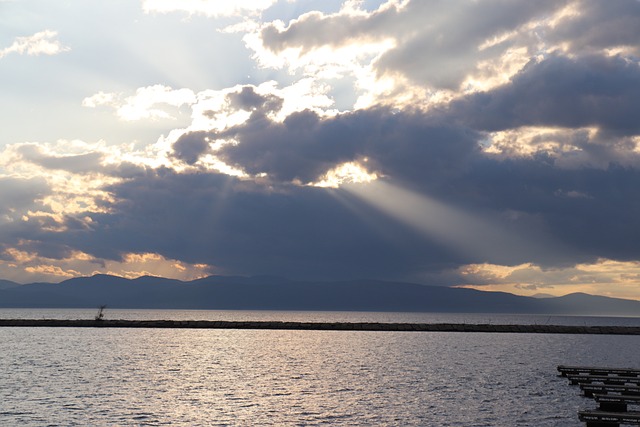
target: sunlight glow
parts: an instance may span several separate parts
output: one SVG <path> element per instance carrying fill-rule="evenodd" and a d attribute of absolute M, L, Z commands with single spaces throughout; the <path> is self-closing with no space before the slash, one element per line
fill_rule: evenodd
<path fill-rule="evenodd" d="M 574 19 L 582 14 L 581 8 L 579 2 L 573 1 L 565 6 L 565 7 L 559 10 L 551 17 L 546 20 L 546 24 L 551 28 L 554 28 L 566 24 L 566 20 Z"/>
<path fill-rule="evenodd" d="M 0 275 L 4 278 L 21 283 L 39 281 L 49 281 L 56 282 L 74 277 L 87 276 L 98 274 L 108 274 L 132 279 L 146 275 L 150 275 L 183 280 L 192 280 L 208 276 L 212 273 L 213 267 L 206 264 L 197 263 L 193 264 L 165 257 L 159 254 L 151 253 L 123 253 L 121 261 L 101 259 L 80 251 L 73 251 L 62 258 L 51 258 L 40 255 L 31 250 L 27 249 L 33 242 L 22 240 L 17 247 L 9 247 L 0 252 Z"/>
<path fill-rule="evenodd" d="M 529 263 L 513 266 L 490 264 L 472 264 L 460 267 L 456 270 L 465 282 L 455 287 L 467 288 L 487 291 L 503 291 L 526 296 L 530 296 L 542 293 L 555 296 L 560 296 L 575 292 L 581 292 L 599 295 L 640 300 L 640 261 L 617 261 L 606 259 L 600 259 L 592 263 L 584 263 L 569 267 L 543 268 L 537 265 Z"/>
<path fill-rule="evenodd" d="M 355 69 L 368 66 L 374 62 L 390 49 L 397 45 L 397 41 L 393 38 L 376 34 L 364 34 L 359 37 L 353 36 L 339 45 L 331 45 L 325 44 L 313 47 L 285 47 L 275 52 L 264 46 L 261 33 L 265 28 L 270 27 L 279 32 L 283 32 L 288 29 L 284 22 L 277 20 L 265 26 L 243 26 L 229 27 L 226 31 L 242 31 L 253 30 L 243 37 L 248 48 L 252 49 L 255 53 L 254 57 L 262 67 L 275 68 L 288 68 L 291 72 L 302 71 L 308 76 L 318 76 L 322 78 L 334 78 L 349 74 Z M 304 21 L 304 17 L 298 19 Z"/>
<path fill-rule="evenodd" d="M 244 24 L 226 28 L 230 32 L 246 32 L 243 39 L 248 48 L 255 52 L 254 57 L 262 68 L 287 69 L 292 76 L 301 73 L 306 78 L 313 79 L 318 86 L 322 80 L 354 78 L 356 95 L 362 99 L 357 102 L 361 106 L 365 104 L 374 105 L 376 99 L 384 99 L 383 95 L 391 91 L 390 85 L 395 87 L 394 83 L 395 79 L 378 75 L 374 65 L 385 53 L 397 46 L 398 41 L 391 37 L 370 34 L 350 38 L 348 42 L 337 45 L 325 44 L 313 47 L 285 47 L 276 51 L 271 50 L 263 44 L 262 33 L 264 26 Z M 352 15 L 367 14 L 357 9 L 356 2 L 349 2 L 344 4 L 340 15 Z M 287 27 L 283 21 L 274 21 L 268 25 L 280 32 L 285 31 Z M 398 89 L 396 95 L 401 94 Z"/>
<path fill-rule="evenodd" d="M 477 62 L 477 70 L 466 78 L 462 83 L 461 87 L 464 93 L 480 91 L 487 91 L 505 84 L 531 60 L 531 56 L 527 47 L 522 46 L 507 49 L 500 57 Z"/>
<path fill-rule="evenodd" d="M 114 108 L 118 117 L 123 120 L 128 121 L 135 121 L 143 119 L 174 119 L 173 115 L 167 111 L 161 106 L 170 106 L 178 108 L 183 105 L 190 105 L 196 102 L 196 95 L 189 89 L 172 89 L 171 87 L 160 85 L 152 85 L 154 86 L 142 87 L 137 89 L 135 94 L 123 99 L 121 94 L 100 92 L 86 98 L 82 101 L 82 105 L 86 107 L 95 108 L 101 106 L 106 106 Z"/>
<path fill-rule="evenodd" d="M 196 167 L 201 167 L 209 171 L 214 171 L 219 172 L 223 174 L 240 178 L 248 178 L 251 176 L 242 170 L 229 165 L 226 163 L 218 159 L 215 155 L 208 154 L 201 157 L 196 164 Z"/>
<path fill-rule="evenodd" d="M 57 220 L 68 214 L 81 213 L 90 210 L 94 212 L 105 212 L 96 200 L 110 200 L 109 194 L 102 189 L 105 185 L 121 182 L 121 178 L 113 177 L 100 171 L 102 158 L 100 152 L 102 143 L 90 144 L 75 140 L 60 140 L 53 144 L 14 144 L 6 146 L 5 150 L 0 152 L 0 166 L 4 169 L 5 175 L 23 179 L 36 178 L 43 179 L 52 189 L 50 193 L 43 195 L 40 201 L 49 208 L 44 212 L 28 212 L 27 217 L 51 218 Z M 89 172 L 87 168 L 94 169 Z"/>
<path fill-rule="evenodd" d="M 332 169 L 325 174 L 319 182 L 308 184 L 312 186 L 328 188 L 337 188 L 345 184 L 369 183 L 378 179 L 378 175 L 375 173 L 370 173 L 362 166 L 356 162 L 346 162 Z"/>
<path fill-rule="evenodd" d="M 555 157 L 565 153 L 581 151 L 577 143 L 591 139 L 596 135 L 599 129 L 589 127 L 573 129 L 563 128 L 538 127 L 534 126 L 524 127 L 490 133 L 488 139 L 489 143 L 482 147 L 485 153 L 499 157 L 530 157 L 540 153 L 544 153 Z"/>
<path fill-rule="evenodd" d="M 565 169 L 573 169 L 587 167 L 606 170 L 613 162 L 624 166 L 637 167 L 640 163 L 640 136 L 617 136 L 613 137 L 595 127 L 570 128 L 556 127 L 525 126 L 506 130 L 488 133 L 480 148 L 488 155 L 499 159 L 518 158 L 530 158 L 540 154 L 554 158 L 554 166 Z"/>

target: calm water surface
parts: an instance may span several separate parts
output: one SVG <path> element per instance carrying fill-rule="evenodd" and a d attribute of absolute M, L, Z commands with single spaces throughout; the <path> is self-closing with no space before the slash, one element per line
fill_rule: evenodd
<path fill-rule="evenodd" d="M 0 426 L 245 426 L 385 425 L 410 426 L 580 426 L 576 413 L 579 408 L 596 406 L 556 374 L 557 364 L 639 366 L 640 337 L 573 335 L 399 332 L 133 329 L 35 328 L 0 328 Z"/>
<path fill-rule="evenodd" d="M 106 308 L 105 319 L 139 320 L 182 320 L 277 321 L 326 322 L 369 322 L 447 323 L 488 324 L 543 324 L 589 326 L 640 326 L 640 317 L 603 317 L 540 315 L 527 315 L 468 313 L 405 313 L 383 312 L 323 312 L 301 311 L 266 311 L 216 310 L 154 310 L 114 309 Z M 98 309 L 0 309 L 0 319 L 93 319 Z"/>

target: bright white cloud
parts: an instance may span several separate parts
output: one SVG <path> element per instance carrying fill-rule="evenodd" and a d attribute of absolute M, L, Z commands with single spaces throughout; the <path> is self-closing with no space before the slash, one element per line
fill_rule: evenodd
<path fill-rule="evenodd" d="M 57 35 L 57 31 L 45 30 L 31 36 L 21 37 L 17 37 L 11 46 L 0 50 L 0 58 L 12 53 L 22 55 L 24 54 L 33 56 L 42 55 L 55 55 L 70 50 L 70 48 L 64 45 L 56 39 Z"/>
<path fill-rule="evenodd" d="M 267 9 L 277 2 L 277 0 L 237 0 L 231 1 L 209 0 L 143 0 L 142 5 L 143 10 L 147 13 L 155 12 L 156 13 L 185 12 L 189 14 L 200 14 L 212 17 L 232 16 L 250 14 L 257 14 Z"/>
<path fill-rule="evenodd" d="M 119 103 L 118 95 L 114 93 L 106 93 L 101 91 L 91 96 L 86 98 L 82 102 L 83 107 L 95 108 L 101 106 L 112 106 L 117 107 Z"/>
<path fill-rule="evenodd" d="M 316 183 L 310 184 L 313 186 L 329 188 L 337 188 L 345 184 L 369 183 L 376 180 L 379 176 L 375 173 L 371 173 L 359 163 L 355 162 L 348 162 L 337 166 L 329 171 Z M 363 160 L 366 164 L 366 159 Z"/>
<path fill-rule="evenodd" d="M 311 78 L 306 78 L 298 81 L 289 86 L 279 89 L 274 87 L 273 94 L 282 98 L 284 102 L 282 108 L 275 117 L 276 121 L 282 121 L 287 117 L 293 113 L 305 110 L 310 110 L 315 112 L 322 116 L 331 116 L 337 114 L 336 110 L 329 108 L 334 105 L 334 101 L 328 94 L 330 86 L 317 81 Z"/>
<path fill-rule="evenodd" d="M 83 100 L 82 105 L 89 108 L 108 107 L 114 109 L 118 117 L 126 121 L 135 121 L 145 119 L 173 119 L 172 111 L 168 111 L 167 107 L 179 108 L 188 105 L 193 111 L 193 122 L 188 131 L 218 129 L 219 130 L 243 123 L 250 117 L 250 110 L 232 105 L 228 96 L 239 91 L 244 87 L 251 87 L 258 96 L 274 96 L 282 99 L 282 105 L 271 113 L 273 119 L 281 121 L 294 112 L 306 110 L 311 110 L 323 116 L 336 114 L 338 112 L 329 108 L 335 103 L 328 94 L 330 87 L 311 78 L 304 78 L 280 89 L 275 81 L 269 81 L 256 86 L 238 85 L 220 90 L 207 90 L 197 93 L 189 89 L 173 89 L 167 86 L 159 85 L 138 88 L 134 95 L 125 97 L 124 94 L 99 92 Z"/>
<path fill-rule="evenodd" d="M 174 117 L 170 112 L 166 110 L 166 106 L 179 108 L 184 105 L 190 105 L 196 102 L 196 95 L 189 89 L 173 89 L 170 87 L 162 85 L 155 85 L 136 89 L 135 95 L 124 98 L 119 94 L 113 93 L 98 92 L 90 97 L 85 98 L 82 102 L 82 106 L 93 108 L 100 106 L 107 106 L 115 109 L 118 117 L 126 121 L 135 121 L 145 119 L 173 119 Z"/>
<path fill-rule="evenodd" d="M 348 19 L 364 19 L 368 13 L 358 9 L 357 2 L 348 2 L 338 13 L 326 16 L 319 12 L 309 13 L 286 25 L 279 20 L 267 24 L 247 23 L 227 28 L 227 31 L 247 32 L 243 40 L 254 53 L 253 57 L 262 68 L 285 69 L 292 75 L 301 74 L 307 78 L 322 82 L 350 78 L 354 79 L 353 92 L 359 97 L 358 108 L 368 107 L 381 97 L 372 95 L 387 91 L 388 87 L 383 81 L 385 77 L 377 76 L 374 64 L 386 52 L 392 49 L 398 42 L 392 37 L 379 36 L 355 38 L 343 44 L 329 43 L 311 47 L 294 46 L 283 46 L 278 50 L 266 45 L 264 38 L 265 31 L 283 32 L 300 22 L 304 25 L 307 20 L 319 20 L 344 17 L 348 28 Z"/>

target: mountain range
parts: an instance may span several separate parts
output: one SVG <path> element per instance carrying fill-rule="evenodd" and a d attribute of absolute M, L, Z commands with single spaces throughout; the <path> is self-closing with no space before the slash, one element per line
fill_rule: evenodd
<path fill-rule="evenodd" d="M 640 301 L 629 300 L 577 293 L 556 297 L 539 298 L 519 296 L 502 292 L 489 292 L 467 289 L 376 280 L 326 281 L 300 281 L 268 276 L 241 277 L 237 276 L 212 276 L 187 282 L 171 279 L 147 276 L 131 279 L 107 275 L 96 275 L 71 279 L 58 283 L 33 283 L 23 285 L 0 279 L 0 308 L 91 308 L 104 305 L 114 308 L 170 309 L 292 310 L 345 311 L 444 312 L 475 313 L 512 313 L 625 316 L 640 316 Z"/>

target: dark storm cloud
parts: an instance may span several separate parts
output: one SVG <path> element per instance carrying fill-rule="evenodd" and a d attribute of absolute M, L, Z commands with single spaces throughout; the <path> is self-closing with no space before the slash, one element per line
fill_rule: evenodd
<path fill-rule="evenodd" d="M 77 155 L 58 156 L 54 155 L 44 154 L 39 146 L 35 144 L 24 144 L 17 149 L 23 160 L 40 166 L 47 169 L 56 170 L 62 170 L 79 175 L 97 173 L 124 178 L 129 178 L 143 173 L 145 167 L 128 162 L 122 162 L 118 164 L 109 164 L 105 165 L 102 163 L 105 156 L 103 153 L 95 151 Z"/>
<path fill-rule="evenodd" d="M 512 222 L 519 223 L 521 227 L 548 233 L 564 244 L 567 254 L 555 253 L 556 261 L 548 260 L 542 263 L 555 262 L 569 264 L 573 262 L 593 261 L 600 257 L 623 260 L 637 259 L 640 255 L 640 247 L 637 243 L 640 237 L 640 172 L 637 168 L 623 167 L 613 164 L 606 169 L 590 168 L 563 169 L 554 166 L 554 159 L 543 155 L 533 157 L 500 161 L 480 157 L 463 177 L 451 183 L 456 192 L 451 194 L 451 200 L 460 202 L 461 194 L 466 194 L 465 206 L 481 213 L 486 209 L 501 213 L 506 224 Z"/>
<path fill-rule="evenodd" d="M 0 216 L 4 215 L 18 218 L 29 210 L 38 210 L 42 209 L 41 200 L 52 191 L 44 179 L 37 178 L 25 179 L 2 177 L 0 179 Z"/>
<path fill-rule="evenodd" d="M 466 158 L 477 148 L 477 133 L 467 128 L 458 127 L 436 117 L 430 117 L 418 112 L 405 111 L 399 114 L 387 109 L 381 108 L 342 114 L 332 118 L 321 119 L 315 112 L 307 111 L 292 114 L 282 123 L 274 122 L 263 117 L 232 128 L 216 136 L 239 140 L 238 145 L 226 145 L 216 154 L 222 159 L 253 174 L 266 173 L 276 180 L 283 181 L 299 180 L 304 183 L 314 182 L 326 172 L 341 163 L 368 159 L 366 165 L 378 172 L 408 179 L 429 177 L 435 180 L 445 179 L 448 174 L 464 166 Z"/>
<path fill-rule="evenodd" d="M 151 252 L 192 263 L 209 263 L 220 269 L 216 272 L 243 274 L 273 274 L 309 278 L 379 277 L 408 279 L 426 271 L 470 263 L 497 262 L 512 264 L 532 262 L 542 265 L 568 265 L 604 257 L 615 259 L 636 259 L 640 254 L 640 185 L 640 172 L 627 168 L 563 170 L 554 167 L 550 159 L 540 158 L 500 161 L 474 156 L 465 169 L 452 174 L 446 186 L 414 179 L 413 190 L 433 195 L 456 209 L 485 218 L 515 233 L 523 230 L 534 236 L 543 234 L 553 236 L 559 245 L 546 248 L 548 252 L 532 254 L 530 250 L 514 248 L 508 256 L 496 259 L 485 253 L 462 253 L 436 242 L 354 198 L 346 191 L 284 185 L 272 188 L 216 174 L 179 174 L 169 171 L 160 171 L 109 187 L 115 201 L 106 203 L 109 213 L 92 214 L 91 229 L 76 228 L 65 233 L 49 233 L 42 231 L 33 237 L 58 245 L 58 251 L 71 246 L 97 257 L 116 259 L 128 252 Z M 567 194 L 585 194 L 589 197 L 568 197 Z"/>
<path fill-rule="evenodd" d="M 571 52 L 592 52 L 597 49 L 616 48 L 622 47 L 629 48 L 636 55 L 640 54 L 638 47 L 638 40 L 640 40 L 640 3 L 636 0 L 620 0 L 609 2 L 605 2 L 598 0 L 584 0 L 576 3 L 576 9 L 579 13 L 569 15 L 559 22 L 557 26 L 547 36 L 550 41 L 568 43 Z"/>
<path fill-rule="evenodd" d="M 14 256 L 5 251 L 29 241 L 39 242 L 46 241 L 46 232 L 43 233 L 43 229 L 57 225 L 53 219 L 45 214 L 36 219 L 26 217 L 32 212 L 50 213 L 50 208 L 44 205 L 42 201 L 45 197 L 51 194 L 51 189 L 44 179 L 39 178 L 23 179 L 2 177 L 0 181 L 0 259 L 12 261 Z"/>
<path fill-rule="evenodd" d="M 620 57 L 587 56 L 574 58 L 552 55 L 540 62 L 532 62 L 511 79 L 510 83 L 488 92 L 473 94 L 451 104 L 449 108 L 450 117 L 476 129 L 491 131 L 510 129 L 522 126 L 556 126 L 573 128 L 593 126 L 621 134 L 640 134 L 640 65 Z"/>
<path fill-rule="evenodd" d="M 72 255 L 75 243 L 66 234 L 59 231 L 65 230 L 64 222 L 73 223 L 79 221 L 74 218 L 66 218 L 61 221 L 48 215 L 49 207 L 36 205 L 32 207 L 36 213 L 23 211 L 24 217 L 5 223 L 0 219 L 0 259 L 11 261 L 15 260 L 15 254 L 7 250 L 14 249 L 26 252 L 31 256 L 45 257 L 51 259 L 65 259 Z"/>
<path fill-rule="evenodd" d="M 267 95 L 263 95 L 256 93 L 255 88 L 251 86 L 244 86 L 239 92 L 231 93 L 227 97 L 232 107 L 248 111 L 256 110 L 267 113 L 265 112 L 279 111 L 282 107 L 284 100 L 281 98 L 272 94 Z"/>
<path fill-rule="evenodd" d="M 210 151 L 209 149 L 208 134 L 207 132 L 197 131 L 199 132 L 192 132 L 182 135 L 178 139 L 173 145 L 173 156 L 191 165 L 197 162 L 202 155 Z"/>
<path fill-rule="evenodd" d="M 79 174 L 93 172 L 100 168 L 103 157 L 102 153 L 93 152 L 79 155 L 59 156 L 55 156 L 43 154 L 41 149 L 36 144 L 26 144 L 19 147 L 18 152 L 22 155 L 23 159 L 30 162 L 49 169 L 65 170 L 70 172 Z"/>
<path fill-rule="evenodd" d="M 54 241 L 42 240 L 30 240 L 18 242 L 17 246 L 21 251 L 25 251 L 30 254 L 51 259 L 63 259 L 71 257 L 73 254 L 73 249 L 66 244 Z"/>
<path fill-rule="evenodd" d="M 522 25 L 537 18 L 542 18 L 563 7 L 567 1 L 541 1 L 533 2 L 521 1 L 489 0 L 474 2 L 461 2 L 441 1 L 434 7 L 433 2 L 411 1 L 403 12 L 402 16 L 414 16 L 414 20 L 421 18 L 427 22 L 410 27 L 422 29 L 411 33 L 398 46 L 384 54 L 375 65 L 379 74 L 392 73 L 399 73 L 419 84 L 423 85 L 456 90 L 468 75 L 475 71 L 479 61 L 495 59 L 508 48 L 512 46 L 513 41 L 498 44 L 489 49 L 482 50 L 478 48 L 486 41 L 517 29 Z M 529 37 L 523 31 L 518 37 Z"/>
<path fill-rule="evenodd" d="M 279 111 L 282 107 L 284 100 L 281 98 L 272 94 L 261 95 L 256 92 L 254 86 L 244 86 L 239 91 L 228 94 L 226 98 L 231 108 L 237 110 L 251 111 L 251 121 L 254 124 L 261 120 L 268 121 L 266 114 Z M 180 136 L 173 146 L 172 156 L 188 164 L 193 165 L 204 155 L 211 152 L 210 140 L 218 136 L 214 132 L 200 131 L 186 133 Z M 206 111 L 204 114 L 210 118 L 215 116 L 216 112 Z"/>
<path fill-rule="evenodd" d="M 432 243 L 416 237 L 412 231 L 353 201 L 345 206 L 331 191 L 308 187 L 285 186 L 273 191 L 256 184 L 217 174 L 178 174 L 166 170 L 108 188 L 117 202 L 108 204 L 111 213 L 93 214 L 92 231 L 78 230 L 63 234 L 72 246 L 98 257 L 114 259 L 127 252 L 151 252 L 193 263 L 209 263 L 219 268 L 218 272 L 249 274 L 278 274 L 302 278 L 357 277 L 393 277 L 418 265 L 446 262 L 445 251 Z M 364 217 L 354 214 L 354 210 L 363 212 Z"/>
<path fill-rule="evenodd" d="M 245 274 L 275 274 L 305 278 L 371 277 L 412 279 L 424 272 L 483 262 L 513 265 L 531 262 L 546 266 L 569 265 L 601 259 L 633 260 L 640 258 L 640 173 L 637 168 L 620 165 L 615 154 L 635 150 L 635 142 L 627 135 L 637 132 L 638 66 L 617 57 L 582 56 L 574 58 L 551 56 L 538 63 L 531 63 L 506 86 L 460 99 L 444 109 L 429 111 L 371 108 L 324 118 L 309 110 L 291 114 L 283 123 L 270 119 L 263 111 L 272 99 L 244 90 L 229 100 L 238 108 L 254 109 L 248 121 L 223 131 L 186 133 L 174 146 L 174 156 L 193 163 L 209 149 L 207 139 L 234 139 L 238 144 L 223 145 L 216 154 L 223 160 L 252 174 L 268 173 L 268 186 L 213 173 L 180 174 L 167 169 L 112 168 L 128 179 L 106 188 L 112 199 L 100 201 L 103 213 L 88 212 L 65 219 L 66 233 L 52 231 L 61 225 L 46 217 L 34 217 L 1 230 L 6 242 L 29 241 L 29 249 L 52 258 L 68 256 L 72 248 L 105 259 L 118 259 L 126 253 L 158 253 L 170 259 L 214 265 L 218 272 Z M 469 216 L 484 219 L 510 233 L 553 237 L 545 251 L 513 248 L 496 259 L 488 251 L 462 252 L 422 234 L 344 191 L 291 185 L 294 181 L 313 182 L 338 164 L 354 160 L 393 183 L 433 198 Z M 524 125 L 573 127 L 596 126 L 601 128 L 595 138 L 584 132 L 564 135 L 567 143 L 588 154 L 593 161 L 568 167 L 559 167 L 563 157 L 545 154 L 509 159 L 488 156 L 479 148 L 488 131 L 514 129 Z M 487 246 L 494 245 L 489 233 L 475 233 L 487 237 Z M 31 155 L 43 165 L 50 161 Z"/>
<path fill-rule="evenodd" d="M 222 155 L 253 172 L 267 171 L 272 179 L 269 186 L 212 173 L 179 174 L 167 169 L 152 170 L 106 189 L 114 199 L 102 201 L 106 213 L 85 213 L 93 218 L 89 228 L 75 227 L 64 233 L 39 232 L 38 239 L 78 249 L 100 258 L 118 259 L 124 252 L 151 252 L 192 263 L 210 263 L 226 273 L 253 274 L 265 273 L 308 278 L 372 277 L 411 278 L 422 272 L 471 263 L 492 262 L 512 265 L 529 262 L 547 266 L 593 261 L 600 257 L 631 260 L 640 257 L 640 171 L 612 164 L 605 168 L 558 168 L 553 157 L 542 155 L 505 161 L 486 156 L 477 147 L 484 135 L 449 122 L 445 118 L 415 111 L 372 109 L 322 119 L 309 111 L 292 115 L 282 124 L 262 118 L 234 128 L 229 135 L 239 139 L 239 145 L 225 147 Z M 368 167 L 384 172 L 387 180 L 431 197 L 469 215 L 485 219 L 511 233 L 553 237 L 551 246 L 533 254 L 528 248 L 494 258 L 488 252 L 462 253 L 429 238 L 361 201 L 345 191 L 296 186 L 286 183 L 296 178 L 308 182 L 338 162 L 369 157 Z"/>

